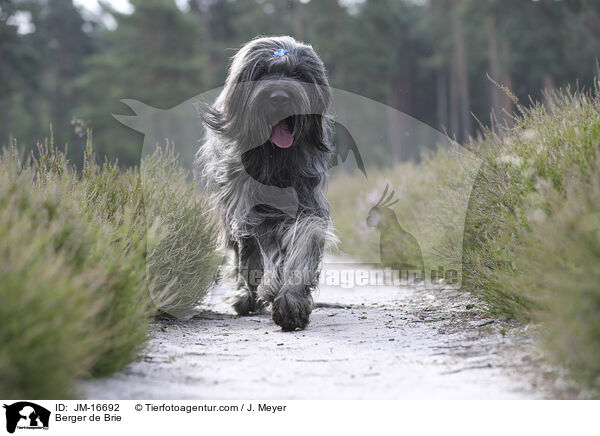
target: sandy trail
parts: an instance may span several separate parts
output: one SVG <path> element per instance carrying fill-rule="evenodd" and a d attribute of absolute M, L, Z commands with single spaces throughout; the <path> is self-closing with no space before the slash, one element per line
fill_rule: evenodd
<path fill-rule="evenodd" d="M 527 353 L 533 342 L 532 334 L 523 327 L 515 327 L 488 317 L 474 297 L 451 289 L 433 290 L 380 286 L 356 287 L 349 289 L 333 286 L 322 286 L 315 296 L 315 302 L 331 304 L 314 310 L 307 330 L 284 333 L 271 321 L 269 314 L 237 317 L 223 301 L 224 288 L 217 288 L 207 300 L 200 314 L 188 321 L 160 320 L 152 325 L 153 337 L 144 356 L 115 375 L 104 379 L 81 382 L 79 386 L 83 396 L 92 399 L 446 399 L 520 399 L 541 397 L 530 382 L 517 374 L 528 372 L 533 358 Z M 329 262 L 324 268 L 347 268 Z"/>

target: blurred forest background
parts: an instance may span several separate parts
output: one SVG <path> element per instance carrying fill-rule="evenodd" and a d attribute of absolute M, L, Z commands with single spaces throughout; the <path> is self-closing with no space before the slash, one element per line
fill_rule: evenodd
<path fill-rule="evenodd" d="M 463 141 L 481 129 L 476 119 L 488 127 L 506 120 L 514 104 L 487 76 L 511 90 L 524 103 L 545 98 L 541 91 L 569 85 L 580 88 L 591 86 L 600 49 L 600 3 L 596 0 L 183 0 L 130 0 L 132 13 L 117 12 L 107 0 L 95 11 L 73 0 L 0 0 L 0 144 L 6 144 L 13 136 L 25 150 L 50 136 L 51 125 L 55 144 L 67 144 L 72 161 L 82 162 L 86 128 L 92 128 L 97 154 L 130 166 L 139 163 L 142 142 L 138 134 L 119 124 L 110 114 L 129 112 L 118 100 L 132 97 L 159 108 L 169 108 L 189 98 L 224 84 L 228 60 L 242 43 L 258 35 L 288 34 L 312 44 L 329 69 L 330 85 L 383 102 Z M 395 126 L 389 125 L 388 135 L 393 135 Z"/>

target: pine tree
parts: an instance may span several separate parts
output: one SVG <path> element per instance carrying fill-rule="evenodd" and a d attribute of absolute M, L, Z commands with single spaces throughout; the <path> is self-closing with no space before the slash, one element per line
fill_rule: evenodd
<path fill-rule="evenodd" d="M 123 113 L 124 107 L 118 102 L 125 98 L 132 98 L 162 109 L 170 108 L 198 94 L 203 90 L 202 45 L 201 30 L 192 15 L 185 14 L 178 8 L 173 0 L 131 0 L 135 12 L 129 15 L 110 11 L 118 24 L 115 30 L 105 34 L 107 46 L 105 51 L 87 60 L 88 72 L 78 80 L 78 87 L 85 96 L 86 104 L 78 110 L 78 115 L 89 121 L 94 131 L 95 141 L 100 153 L 112 158 L 118 157 L 123 164 L 136 164 L 140 157 L 140 141 L 138 136 L 112 118 L 112 113 Z"/>

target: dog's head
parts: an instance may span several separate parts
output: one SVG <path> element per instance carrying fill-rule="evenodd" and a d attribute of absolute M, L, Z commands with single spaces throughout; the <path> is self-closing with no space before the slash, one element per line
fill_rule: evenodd
<path fill-rule="evenodd" d="M 331 94 L 324 65 L 311 46 L 299 42 L 288 36 L 254 39 L 241 48 L 233 58 L 224 89 L 214 106 L 203 112 L 203 118 L 210 128 L 234 140 L 241 147 L 243 152 L 268 142 L 280 149 L 315 146 L 324 150 L 329 148 L 327 111 L 331 102 Z"/>

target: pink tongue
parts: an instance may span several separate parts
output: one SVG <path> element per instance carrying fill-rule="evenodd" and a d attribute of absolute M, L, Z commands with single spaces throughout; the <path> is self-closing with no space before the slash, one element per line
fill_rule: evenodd
<path fill-rule="evenodd" d="M 273 127 L 270 139 L 275 145 L 281 148 L 287 148 L 291 146 L 293 142 L 293 137 L 288 128 L 285 121 L 280 121 Z"/>

